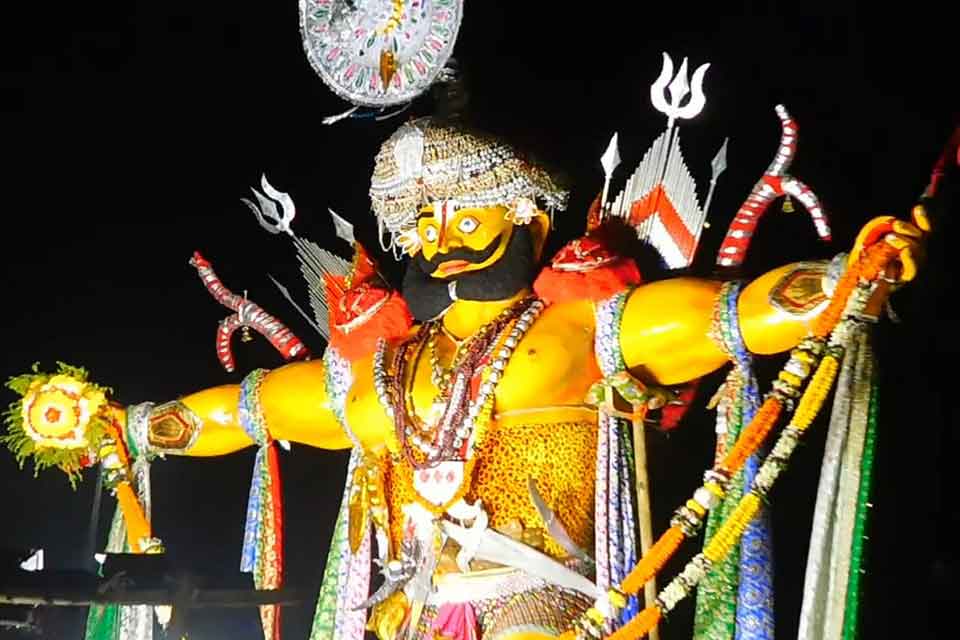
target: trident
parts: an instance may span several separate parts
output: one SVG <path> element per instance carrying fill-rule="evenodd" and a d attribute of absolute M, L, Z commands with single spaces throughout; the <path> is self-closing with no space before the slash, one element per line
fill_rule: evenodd
<path fill-rule="evenodd" d="M 691 119 L 700 113 L 705 105 L 706 99 L 703 90 L 703 78 L 710 64 L 706 63 L 698 67 L 689 82 L 687 75 L 688 61 L 685 56 L 677 73 L 673 77 L 673 61 L 667 53 L 663 52 L 663 65 L 660 75 L 651 86 L 650 95 L 653 106 L 668 118 L 665 152 L 660 163 L 659 180 L 663 179 L 671 149 L 674 126 L 677 119 Z M 680 104 L 689 92 L 690 98 L 684 106 Z"/>
<path fill-rule="evenodd" d="M 650 89 L 650 97 L 654 107 L 668 118 L 666 138 L 657 172 L 657 182 L 663 181 L 671 149 L 675 123 L 679 119 L 691 119 L 701 112 L 706 102 L 703 86 L 704 76 L 710 65 L 706 63 L 698 67 L 694 72 L 692 78 L 688 79 L 688 58 L 684 58 L 679 69 L 674 76 L 674 63 L 668 53 L 662 52 L 663 64 L 660 74 Z M 613 172 L 620 163 L 616 134 L 614 134 L 601 161 L 606 176 L 600 202 L 605 205 L 609 185 Z M 681 104 L 689 93 L 690 97 L 686 104 Z"/>

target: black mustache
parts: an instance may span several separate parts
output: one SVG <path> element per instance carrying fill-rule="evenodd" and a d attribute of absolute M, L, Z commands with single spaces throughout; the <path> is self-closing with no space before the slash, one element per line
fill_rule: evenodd
<path fill-rule="evenodd" d="M 534 246 L 531 232 L 527 226 L 514 227 L 503 256 L 491 265 L 481 269 L 457 274 L 448 279 L 435 278 L 424 271 L 425 266 L 431 265 L 418 252 L 404 273 L 403 294 L 415 318 L 421 322 L 440 316 L 453 302 L 447 286 L 451 280 L 457 283 L 456 295 L 462 300 L 500 300 L 508 298 L 533 282 L 537 266 L 533 258 Z M 440 261 L 449 259 L 448 253 Z"/>
<path fill-rule="evenodd" d="M 479 250 L 475 250 L 465 247 L 456 248 L 444 253 L 438 253 L 434 255 L 433 259 L 427 260 L 423 255 L 422 251 L 416 255 L 416 259 L 422 271 L 427 274 L 431 274 L 444 262 L 455 260 L 461 260 L 474 264 L 479 264 L 489 259 L 495 252 L 501 241 L 501 236 L 497 236 L 484 248 Z"/>

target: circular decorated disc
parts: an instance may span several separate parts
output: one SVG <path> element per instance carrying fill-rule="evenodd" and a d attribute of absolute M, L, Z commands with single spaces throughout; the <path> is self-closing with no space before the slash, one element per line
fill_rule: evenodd
<path fill-rule="evenodd" d="M 306 53 L 312 67 L 337 95 L 357 105 L 380 107 L 407 102 L 425 91 L 437 78 L 452 53 L 462 15 L 463 0 L 300 0 L 301 31 Z"/>

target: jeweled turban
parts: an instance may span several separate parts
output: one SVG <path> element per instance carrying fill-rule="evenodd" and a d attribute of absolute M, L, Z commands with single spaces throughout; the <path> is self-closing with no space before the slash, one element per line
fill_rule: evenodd
<path fill-rule="evenodd" d="M 458 125 L 422 118 L 403 125 L 383 144 L 376 158 L 370 190 L 373 211 L 377 215 L 382 237 L 384 228 L 390 233 L 390 247 L 398 244 L 406 248 L 404 240 L 415 234 L 416 218 L 421 207 L 435 202 L 455 201 L 458 208 L 502 205 L 512 209 L 522 199 L 536 202 L 546 210 L 561 210 L 565 207 L 568 193 L 554 182 L 547 172 L 524 159 L 513 147 L 493 137 L 466 129 Z"/>

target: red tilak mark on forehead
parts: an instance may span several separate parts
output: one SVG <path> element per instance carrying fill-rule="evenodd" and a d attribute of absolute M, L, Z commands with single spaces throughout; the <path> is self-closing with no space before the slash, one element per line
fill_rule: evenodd
<path fill-rule="evenodd" d="M 450 201 L 444 200 L 439 203 L 440 213 L 440 229 L 438 243 L 438 248 L 443 246 L 443 244 L 446 232 L 448 207 L 450 206 Z"/>

